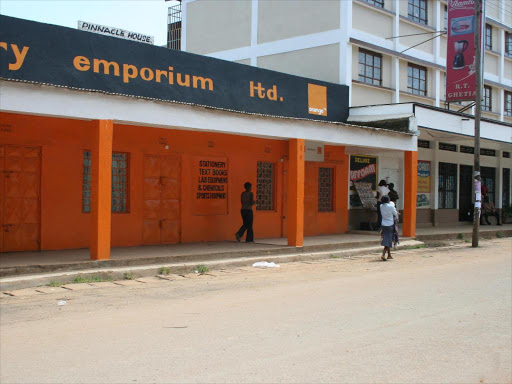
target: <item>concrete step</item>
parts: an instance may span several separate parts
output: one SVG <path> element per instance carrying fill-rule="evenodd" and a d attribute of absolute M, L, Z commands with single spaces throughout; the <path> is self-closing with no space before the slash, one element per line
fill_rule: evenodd
<path fill-rule="evenodd" d="M 216 270 L 250 266 L 255 262 L 262 261 L 281 263 L 300 261 L 307 261 L 330 258 L 347 258 L 356 257 L 382 251 L 382 246 L 373 242 L 367 242 L 364 247 L 330 250 L 322 249 L 311 251 L 306 251 L 283 254 L 270 255 L 265 252 L 261 252 L 257 255 L 241 257 L 219 258 L 212 260 L 212 255 L 208 255 L 208 260 L 204 257 L 200 260 L 173 262 L 166 262 L 159 264 L 110 267 L 106 266 L 101 268 L 80 269 L 47 273 L 36 273 L 28 275 L 1 277 L 0 282 L 0 291 L 4 292 L 47 285 L 51 282 L 70 283 L 77 277 L 99 277 L 123 281 L 125 273 L 130 273 L 133 279 L 155 276 L 159 275 L 161 266 L 170 268 L 171 274 L 177 275 L 193 272 L 199 264 L 207 266 L 209 270 Z M 421 241 L 406 239 L 401 242 L 398 249 L 425 245 Z"/>

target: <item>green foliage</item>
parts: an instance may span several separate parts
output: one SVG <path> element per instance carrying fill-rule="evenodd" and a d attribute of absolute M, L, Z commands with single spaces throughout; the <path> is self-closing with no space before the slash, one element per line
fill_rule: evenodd
<path fill-rule="evenodd" d="M 464 235 L 462 233 L 458 233 L 457 235 L 457 239 L 459 240 L 463 240 L 464 239 Z"/>
<path fill-rule="evenodd" d="M 105 282 L 109 282 L 113 280 L 113 277 L 109 277 L 93 276 L 87 277 L 79 276 L 74 279 L 73 279 L 72 283 L 86 283 Z"/>
<path fill-rule="evenodd" d="M 195 272 L 200 274 L 204 274 L 208 272 L 209 270 L 210 269 L 206 266 L 202 264 L 197 266 Z"/>
<path fill-rule="evenodd" d="M 124 279 L 127 280 L 132 280 L 133 278 L 132 273 L 130 272 L 125 272 L 123 276 Z"/>
<path fill-rule="evenodd" d="M 502 238 L 503 236 L 503 235 L 499 230 L 496 234 L 497 239 L 498 238 Z"/>
<path fill-rule="evenodd" d="M 159 274 L 164 275 L 169 275 L 171 273 L 171 269 L 168 267 L 161 267 L 159 270 Z"/>
<path fill-rule="evenodd" d="M 59 287 L 66 284 L 67 283 L 56 281 L 50 281 L 50 283 L 48 285 L 51 287 Z"/>

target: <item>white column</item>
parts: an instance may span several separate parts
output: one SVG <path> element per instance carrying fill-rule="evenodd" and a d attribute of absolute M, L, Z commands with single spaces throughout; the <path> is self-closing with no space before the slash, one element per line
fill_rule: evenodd
<path fill-rule="evenodd" d="M 351 105 L 352 75 L 352 46 L 350 43 L 350 35 L 352 28 L 352 0 L 340 0 L 340 27 L 339 32 L 340 36 L 339 51 L 339 60 L 340 64 L 339 69 L 339 80 L 340 84 L 347 85 L 350 87 L 349 96 L 349 106 Z"/>
<path fill-rule="evenodd" d="M 510 0 L 501 0 L 500 3 L 500 11 L 501 9 L 500 16 L 500 21 L 505 24 L 505 2 Z"/>
<path fill-rule="evenodd" d="M 435 27 L 436 31 L 440 31 L 445 27 L 441 25 L 442 21 L 441 20 L 441 4 L 439 0 L 435 1 L 434 15 L 434 19 Z M 435 58 L 435 62 L 439 64 L 440 52 L 440 41 L 441 37 L 440 37 L 433 39 L 434 45 L 434 51 L 433 53 Z"/>
<path fill-rule="evenodd" d="M 394 37 L 399 36 L 400 32 L 400 13 L 399 15 L 400 7 L 400 1 L 398 0 L 394 0 L 394 9 L 395 13 L 393 21 L 394 22 L 393 27 L 393 35 Z M 399 38 L 395 38 L 394 40 L 393 38 L 394 46 L 394 50 L 399 52 L 399 48 L 400 44 Z"/>
<path fill-rule="evenodd" d="M 257 66 L 257 57 L 255 53 L 256 51 L 255 47 L 258 45 L 258 13 L 259 7 L 258 0 L 252 0 L 251 24 L 251 43 L 250 56 L 251 66 Z"/>
<path fill-rule="evenodd" d="M 441 77 L 441 73 L 439 69 L 436 69 L 435 72 L 435 105 L 436 107 L 440 107 L 440 98 L 442 90 L 441 89 L 440 81 Z"/>
<path fill-rule="evenodd" d="M 182 2 L 182 14 L 181 35 L 181 50 L 183 51 L 187 51 L 187 33 L 186 35 L 187 27 L 187 5 L 188 1 L 186 0 Z"/>
<path fill-rule="evenodd" d="M 400 100 L 400 70 L 399 66 L 400 66 L 399 58 L 397 57 L 393 57 L 392 60 L 392 67 L 394 78 L 394 88 L 395 92 L 394 97 L 394 102 L 399 104 Z"/>

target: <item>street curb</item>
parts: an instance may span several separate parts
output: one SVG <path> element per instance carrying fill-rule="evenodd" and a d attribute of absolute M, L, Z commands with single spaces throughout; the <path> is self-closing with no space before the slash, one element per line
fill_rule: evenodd
<path fill-rule="evenodd" d="M 168 263 L 138 266 L 128 266 L 113 268 L 90 269 L 18 276 L 5 277 L 0 279 L 0 292 L 48 285 L 51 282 L 71 283 L 76 277 L 100 277 L 104 279 L 123 280 L 126 272 L 131 274 L 132 279 L 155 276 L 159 275 L 161 266 L 170 268 L 171 274 L 182 274 L 193 273 L 198 265 L 205 265 L 210 270 L 216 270 L 250 266 L 254 263 L 260 261 L 283 263 L 302 261 L 308 261 L 331 258 L 350 258 L 356 256 L 366 255 L 382 251 L 381 245 L 352 249 L 325 250 L 323 251 L 306 253 L 302 252 L 284 255 L 261 255 L 253 257 L 247 257 L 211 260 L 198 260 L 193 262 L 179 263 Z M 418 240 L 405 240 L 397 247 L 400 249 L 424 245 Z"/>
<path fill-rule="evenodd" d="M 468 233 L 462 232 L 457 233 L 452 233 L 439 234 L 425 235 L 418 235 L 414 238 L 419 241 L 450 240 L 461 239 L 459 236 L 462 235 L 462 239 L 471 239 L 472 237 L 472 232 L 466 232 Z M 512 230 L 508 229 L 504 230 L 496 230 L 485 230 L 479 232 L 479 237 L 483 239 L 494 239 L 498 237 L 498 233 L 501 233 L 501 237 L 512 237 Z"/>

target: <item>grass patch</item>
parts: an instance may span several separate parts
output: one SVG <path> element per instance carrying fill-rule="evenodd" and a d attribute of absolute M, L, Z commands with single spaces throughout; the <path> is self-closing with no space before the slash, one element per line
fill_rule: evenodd
<path fill-rule="evenodd" d="M 499 238 L 503 238 L 503 234 L 499 231 L 496 233 L 496 237 Z"/>
<path fill-rule="evenodd" d="M 462 233 L 458 233 L 457 235 L 457 239 L 459 240 L 463 240 L 464 239 L 464 235 Z"/>
<path fill-rule="evenodd" d="M 335 259 L 339 259 L 343 257 L 340 255 L 331 254 L 330 257 L 330 258 Z"/>
<path fill-rule="evenodd" d="M 468 239 L 465 239 L 464 242 L 467 243 L 472 243 L 472 241 Z"/>
<path fill-rule="evenodd" d="M 399 249 L 405 250 L 407 250 L 418 249 L 427 248 L 427 245 L 425 244 L 416 244 L 418 245 L 407 246 Z"/>
<path fill-rule="evenodd" d="M 133 278 L 133 276 L 131 272 L 125 272 L 123 276 L 124 280 L 132 280 Z"/>
<path fill-rule="evenodd" d="M 51 287 L 59 287 L 65 285 L 66 283 L 58 281 L 50 281 L 50 283 L 48 285 Z"/>
<path fill-rule="evenodd" d="M 105 282 L 109 282 L 113 280 L 113 278 L 111 277 L 91 276 L 89 277 L 79 276 L 74 279 L 73 279 L 72 283 L 78 284 L 79 283 L 86 283 Z"/>
<path fill-rule="evenodd" d="M 171 273 L 171 269 L 168 267 L 161 267 L 159 270 L 159 274 L 162 275 L 169 275 Z"/>
<path fill-rule="evenodd" d="M 198 265 L 195 270 L 196 273 L 203 274 L 207 273 L 209 270 L 210 269 L 206 266 L 202 264 L 200 265 Z"/>

